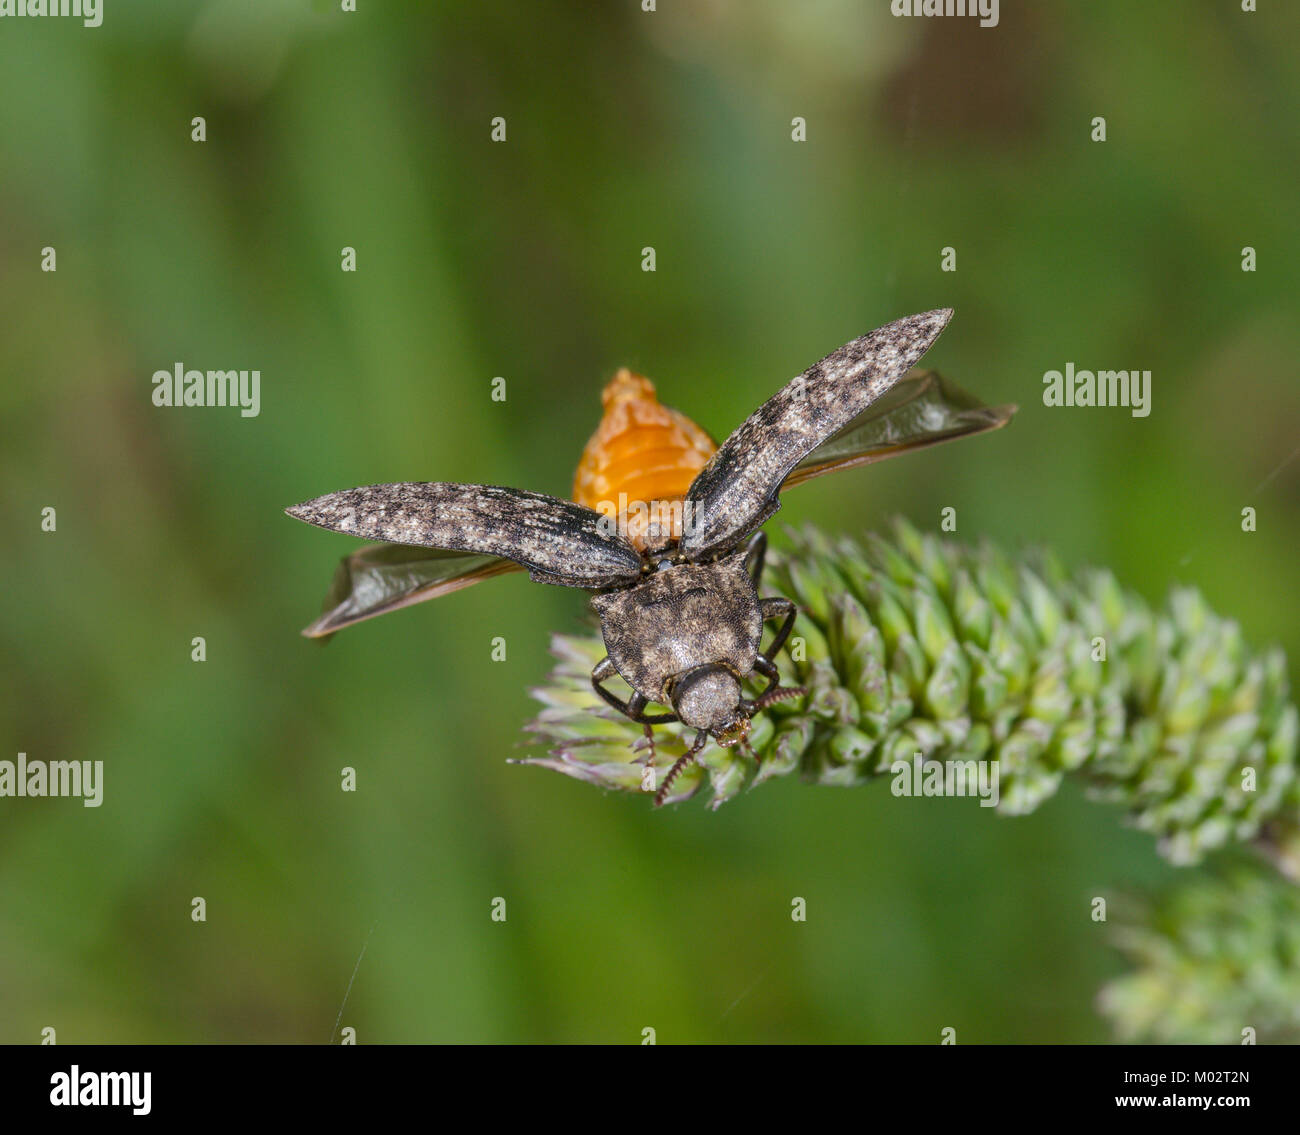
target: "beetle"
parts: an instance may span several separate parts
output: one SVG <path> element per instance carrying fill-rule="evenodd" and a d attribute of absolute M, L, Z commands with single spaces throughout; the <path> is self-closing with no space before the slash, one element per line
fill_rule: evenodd
<path fill-rule="evenodd" d="M 788 598 L 758 596 L 767 539 L 759 529 L 779 509 L 781 491 L 816 476 L 1006 425 L 1016 406 L 987 407 L 932 372 L 911 371 L 951 319 L 952 309 L 937 309 L 894 321 L 846 344 L 797 376 L 742 423 L 719 447 L 686 417 L 658 404 L 649 381 L 621 370 L 605 392 L 606 414 L 579 467 L 574 502 L 517 488 L 444 482 L 383 484 L 328 494 L 286 509 L 289 515 L 317 526 L 380 542 L 343 559 L 321 617 L 302 633 L 321 638 L 355 622 L 457 590 L 491 576 L 523 568 L 533 581 L 589 590 L 608 654 L 592 670 L 593 689 L 608 705 L 644 727 L 653 760 L 653 725 L 680 722 L 696 732 L 691 748 L 671 767 L 655 798 L 661 804 L 673 779 L 714 739 L 723 747 L 745 742 L 753 715 L 803 689 L 781 686 L 775 659 L 790 635 L 798 610 Z M 628 502 L 618 485 L 658 483 L 664 495 L 651 502 Z M 632 690 L 623 698 L 605 685 L 619 675 Z M 754 676 L 767 684 L 750 699 L 741 684 Z M 780 622 L 766 651 L 760 642 L 767 622 Z M 668 712 L 647 712 L 652 702 Z"/>

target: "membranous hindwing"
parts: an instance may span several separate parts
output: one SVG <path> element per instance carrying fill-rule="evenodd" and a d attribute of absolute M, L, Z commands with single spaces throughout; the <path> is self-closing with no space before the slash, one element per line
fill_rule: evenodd
<path fill-rule="evenodd" d="M 635 692 L 652 701 L 669 705 L 673 680 L 697 667 L 719 664 L 741 679 L 753 670 L 762 632 L 762 613 L 753 581 L 745 569 L 745 553 L 739 552 L 709 564 L 680 563 L 652 572 L 636 587 L 594 595 L 592 605 L 600 619 L 603 638 L 611 662 Z"/>

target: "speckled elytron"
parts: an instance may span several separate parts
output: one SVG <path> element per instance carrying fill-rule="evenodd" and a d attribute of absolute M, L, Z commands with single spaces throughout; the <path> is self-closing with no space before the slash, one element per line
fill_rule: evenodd
<path fill-rule="evenodd" d="M 605 416 L 582 457 L 571 502 L 525 490 L 447 483 L 385 484 L 330 494 L 287 509 L 288 514 L 318 526 L 385 543 L 362 549 L 343 560 L 323 614 L 303 634 L 320 638 L 361 620 L 459 589 L 495 574 L 523 567 L 535 581 L 591 590 L 608 655 L 592 671 L 593 688 L 609 705 L 642 725 L 653 744 L 652 725 L 679 721 L 697 731 L 693 745 L 666 775 L 655 800 L 662 801 L 675 775 L 713 738 L 723 745 L 743 743 L 755 712 L 803 691 L 781 686 L 774 659 L 785 643 L 798 612 L 788 599 L 758 597 L 766 539 L 757 529 L 780 507 L 779 492 L 810 477 L 1005 425 L 1016 407 L 986 407 L 931 372 L 908 372 L 943 330 L 953 312 L 941 309 L 900 319 L 847 344 L 794 378 L 718 446 L 685 416 L 660 404 L 649 381 L 622 370 L 604 391 Z M 778 619 L 782 622 L 766 651 L 761 649 L 763 624 Z M 756 675 L 768 683 L 760 694 L 747 698 L 742 683 Z M 604 684 L 619 676 L 631 692 L 622 698 Z M 647 713 L 652 702 L 668 712 Z"/>

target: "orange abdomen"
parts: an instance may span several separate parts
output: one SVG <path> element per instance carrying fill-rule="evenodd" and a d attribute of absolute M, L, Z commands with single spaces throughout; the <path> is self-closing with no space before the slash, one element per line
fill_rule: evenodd
<path fill-rule="evenodd" d="M 682 501 L 692 481 L 718 447 L 709 435 L 683 414 L 659 402 L 652 382 L 623 368 L 611 380 L 601 395 L 605 413 L 583 452 L 575 477 L 573 499 L 578 503 L 619 518 L 621 532 L 642 552 L 649 550 L 649 541 L 657 545 L 681 538 Z"/>

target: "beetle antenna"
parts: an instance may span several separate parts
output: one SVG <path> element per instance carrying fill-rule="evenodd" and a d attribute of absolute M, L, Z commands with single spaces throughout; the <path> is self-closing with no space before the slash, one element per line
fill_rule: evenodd
<path fill-rule="evenodd" d="M 666 775 L 654 798 L 655 807 L 663 806 L 669 790 L 677 775 L 689 764 L 693 762 L 706 743 L 708 736 L 707 730 L 699 730 L 694 742 L 690 749 L 674 763 Z"/>
<path fill-rule="evenodd" d="M 806 687 L 797 686 L 777 687 L 768 690 L 752 701 L 752 712 L 758 712 L 777 702 L 805 696 L 808 692 Z"/>

